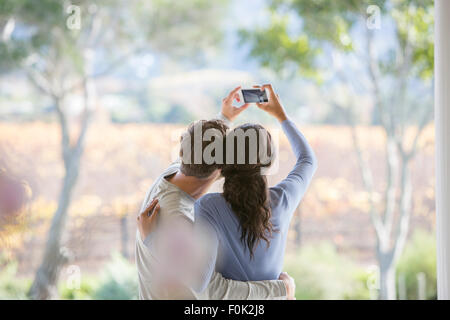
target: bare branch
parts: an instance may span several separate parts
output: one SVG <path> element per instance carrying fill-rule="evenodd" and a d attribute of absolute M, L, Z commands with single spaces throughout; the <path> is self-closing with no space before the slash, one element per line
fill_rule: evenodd
<path fill-rule="evenodd" d="M 141 47 L 132 50 L 122 55 L 116 59 L 107 67 L 103 70 L 97 73 L 90 75 L 85 76 L 86 78 L 93 79 L 101 77 L 106 75 L 112 72 L 119 67 L 132 56 L 140 52 L 145 49 Z M 83 86 L 83 81 L 81 81 L 63 90 L 63 94 L 66 94 L 74 91 L 75 89 L 80 88 Z"/>
<path fill-rule="evenodd" d="M 48 95 L 53 96 L 54 94 L 50 84 L 48 80 L 43 77 L 45 76 L 43 76 L 37 72 L 36 72 L 30 68 L 26 68 L 26 75 L 29 80 L 39 91 L 45 95 Z"/>
<path fill-rule="evenodd" d="M 396 128 L 396 132 L 398 137 L 403 137 L 406 123 L 405 101 L 407 85 L 408 81 L 408 73 L 410 72 L 412 60 L 412 48 L 411 43 L 409 40 L 409 28 L 407 28 L 408 32 L 406 36 L 405 42 L 399 41 L 397 56 L 397 65 L 395 69 L 397 83 L 394 100 L 395 102 L 393 110 L 398 109 L 398 114 L 392 114 L 393 127 Z M 399 32 L 397 29 L 397 37 L 400 38 Z M 407 24 L 410 24 L 409 20 Z"/>
<path fill-rule="evenodd" d="M 395 262 L 403 250 L 407 238 L 409 226 L 409 222 L 411 214 L 412 196 L 412 188 L 410 166 L 410 159 L 403 157 L 402 160 L 401 185 L 400 210 L 400 214 L 393 249 L 393 258 Z"/>
<path fill-rule="evenodd" d="M 70 163 L 71 155 L 70 139 L 68 123 L 67 122 L 67 117 L 63 109 L 62 104 L 61 98 L 57 97 L 54 97 L 54 101 L 55 107 L 56 112 L 60 126 L 61 134 L 61 141 L 63 158 L 66 170 L 68 169 Z"/>
<path fill-rule="evenodd" d="M 374 194 L 373 178 L 371 170 L 369 165 L 363 155 L 362 149 L 359 143 L 353 112 L 351 110 L 347 110 L 341 106 L 335 103 L 335 106 L 342 111 L 350 127 L 354 147 L 357 157 L 363 184 L 369 196 L 370 217 L 378 237 L 381 238 L 385 233 L 385 229 L 382 222 L 381 218 L 375 207 Z"/>
<path fill-rule="evenodd" d="M 370 213 L 371 219 L 377 234 L 379 238 L 385 233 L 385 229 L 382 222 L 381 218 L 379 214 L 375 208 L 373 179 L 370 167 L 363 155 L 361 147 L 360 147 L 357 135 L 356 126 L 351 124 L 351 132 L 355 151 L 357 155 L 359 165 L 362 178 L 364 186 L 368 193 L 369 197 Z"/>
<path fill-rule="evenodd" d="M 373 86 L 373 92 L 375 104 L 375 107 L 378 108 L 380 115 L 380 120 L 383 126 L 388 134 L 392 134 L 392 124 L 389 118 L 386 113 L 381 96 L 381 92 L 379 82 L 379 69 L 374 56 L 373 43 L 373 36 L 372 31 L 366 28 L 367 32 L 366 40 L 367 50 L 367 57 L 366 55 L 369 76 L 372 82 Z"/>
<path fill-rule="evenodd" d="M 8 42 L 11 38 L 12 33 L 14 32 L 15 26 L 15 20 L 13 16 L 7 18 L 5 23 L 3 24 L 2 24 L 0 32 L 1 38 L 1 40 L 4 42 Z"/>
<path fill-rule="evenodd" d="M 431 120 L 432 118 L 432 112 L 425 112 L 420 122 L 415 135 L 411 146 L 408 152 L 406 152 L 406 156 L 409 160 L 410 159 L 416 154 L 418 146 L 418 141 L 422 134 L 424 130 L 424 129 Z"/>
<path fill-rule="evenodd" d="M 84 143 L 87 130 L 92 115 L 92 111 L 90 107 L 89 84 L 90 79 L 84 78 L 83 83 L 83 96 L 84 108 L 81 120 L 80 128 L 80 132 L 74 149 L 78 156 L 80 156 L 83 149 L 83 145 Z"/>
<path fill-rule="evenodd" d="M 396 208 L 396 187 L 395 182 L 398 172 L 398 158 L 397 151 L 395 143 L 391 137 L 387 137 L 386 146 L 386 165 L 387 183 L 385 191 L 385 208 L 383 216 L 384 218 L 384 225 L 386 229 L 386 233 L 390 235 L 392 228 L 394 220 L 394 215 Z"/>

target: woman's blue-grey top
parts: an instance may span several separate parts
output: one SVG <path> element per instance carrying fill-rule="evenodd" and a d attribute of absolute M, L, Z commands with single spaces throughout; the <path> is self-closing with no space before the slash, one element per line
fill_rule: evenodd
<path fill-rule="evenodd" d="M 273 233 L 268 248 L 265 241 L 260 241 L 254 250 L 254 256 L 251 260 L 249 250 L 241 240 L 241 230 L 239 226 L 239 220 L 221 193 L 213 193 L 207 194 L 195 202 L 195 225 L 206 229 L 209 236 L 209 246 L 206 270 L 202 274 L 201 281 L 197 290 L 202 291 L 207 285 L 214 270 L 222 274 L 225 278 L 242 281 L 248 281 L 277 279 L 282 271 L 287 235 L 291 219 L 305 192 L 317 167 L 317 162 L 314 152 L 303 135 L 289 118 L 281 123 L 282 128 L 289 141 L 296 158 L 296 164 L 287 177 L 275 186 L 270 188 L 271 221 L 274 227 L 278 231 Z"/>

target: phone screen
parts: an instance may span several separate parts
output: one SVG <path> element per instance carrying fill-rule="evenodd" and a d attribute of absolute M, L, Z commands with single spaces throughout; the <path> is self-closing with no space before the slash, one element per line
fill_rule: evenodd
<path fill-rule="evenodd" d="M 265 90 L 261 91 L 260 89 L 242 89 L 242 95 L 245 103 L 257 103 L 268 102 L 268 99 Z"/>

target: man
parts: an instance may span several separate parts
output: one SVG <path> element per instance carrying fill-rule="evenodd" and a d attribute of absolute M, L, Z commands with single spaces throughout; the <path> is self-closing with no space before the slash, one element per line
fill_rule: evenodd
<path fill-rule="evenodd" d="M 194 267 L 197 256 L 187 257 L 182 256 L 195 251 L 186 249 L 189 245 L 190 237 L 185 231 L 187 225 L 192 225 L 194 217 L 193 212 L 193 206 L 195 201 L 207 192 L 210 187 L 220 176 L 219 164 L 206 164 L 203 160 L 199 163 L 186 163 L 183 156 L 183 160 L 172 164 L 153 184 L 147 194 L 142 206 L 141 213 L 138 217 L 138 230 L 136 240 L 136 259 L 139 282 L 139 299 L 293 299 L 295 288 L 294 280 L 285 273 L 281 274 L 279 280 L 273 280 L 249 282 L 241 282 L 223 278 L 220 273 L 214 273 L 206 289 L 200 293 L 193 290 L 189 284 L 174 283 L 169 280 L 172 276 L 180 278 L 180 274 L 190 274 L 186 270 Z M 235 99 L 239 101 L 238 91 L 241 87 L 236 87 L 227 97 L 223 99 L 221 113 L 217 120 L 201 121 L 202 134 L 209 129 L 213 129 L 225 136 L 228 124 L 250 105 L 245 104 L 238 108 L 232 105 Z M 183 136 L 181 141 L 194 141 L 195 125 L 191 125 Z M 158 224 L 150 234 L 148 227 L 156 215 L 150 215 L 154 211 L 158 211 Z M 202 153 L 209 143 L 201 142 Z M 180 152 L 181 157 L 184 149 L 183 145 Z M 165 245 L 175 239 L 171 244 Z M 177 251 L 173 253 L 175 246 Z"/>

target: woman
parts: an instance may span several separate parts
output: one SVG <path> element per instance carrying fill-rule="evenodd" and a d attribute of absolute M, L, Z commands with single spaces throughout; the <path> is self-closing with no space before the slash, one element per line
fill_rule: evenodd
<path fill-rule="evenodd" d="M 294 123 L 289 120 L 284 109 L 271 85 L 264 85 L 261 89 L 267 89 L 269 94 L 269 102 L 256 104 L 258 107 L 276 118 L 281 124 L 296 157 L 296 163 L 286 178 L 273 187 L 268 188 L 267 181 L 261 170 L 270 165 L 262 155 L 264 154 L 273 155 L 270 135 L 259 125 L 245 125 L 237 128 L 227 135 L 226 158 L 234 160 L 232 164 L 225 164 L 221 171 L 225 179 L 223 193 L 211 193 L 204 196 L 195 203 L 195 226 L 206 232 L 208 248 L 206 258 L 207 266 L 202 274 L 198 289 L 200 291 L 206 287 L 214 270 L 218 271 L 226 278 L 243 281 L 251 281 L 277 279 L 282 271 L 286 241 L 290 221 L 308 186 L 317 167 L 317 162 L 313 151 Z M 247 139 L 245 143 L 245 161 L 236 162 L 239 157 L 236 134 L 239 129 L 241 134 L 253 129 L 259 141 L 255 159 L 249 153 L 255 154 L 252 143 Z M 227 148 L 231 139 L 234 143 L 234 154 Z"/>

